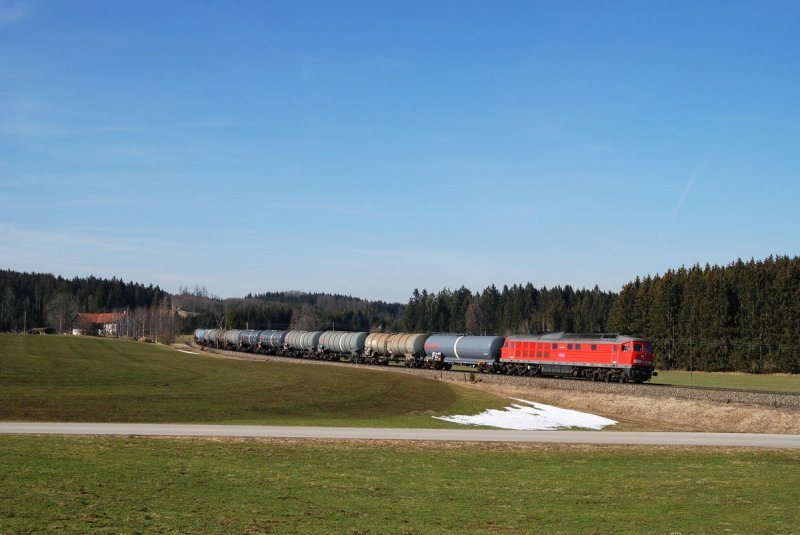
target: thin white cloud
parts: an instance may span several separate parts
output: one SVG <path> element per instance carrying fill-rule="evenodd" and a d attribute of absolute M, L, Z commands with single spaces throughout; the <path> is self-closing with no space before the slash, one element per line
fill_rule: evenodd
<path fill-rule="evenodd" d="M 685 186 L 681 195 L 673 211 L 673 215 L 680 211 L 697 178 L 701 176 L 706 169 L 710 155 L 707 151 L 703 156 L 693 172 Z"/>
<path fill-rule="evenodd" d="M 207 281 L 207 275 L 196 272 L 195 263 L 186 259 L 193 259 L 194 249 L 178 236 L 162 236 L 162 232 L 150 228 L 116 227 L 110 232 L 106 229 L 71 228 L 42 230 L 28 228 L 0 221 L 0 269 L 52 273 L 67 277 L 92 275 L 109 278 L 115 276 L 144 283 L 151 283 L 174 289 L 191 281 Z"/>
<path fill-rule="evenodd" d="M 102 125 L 91 127 L 75 127 L 46 122 L 22 121 L 0 125 L 0 132 L 7 135 L 34 138 L 63 137 L 92 134 L 139 132 L 147 132 L 167 130 L 217 128 L 223 128 L 233 126 L 233 122 L 227 121 L 207 120 L 205 121 L 194 121 L 167 123 L 133 124 Z"/>
<path fill-rule="evenodd" d="M 31 11 L 30 6 L 17 0 L 0 0 L 0 24 L 10 23 L 22 20 L 28 16 Z"/>

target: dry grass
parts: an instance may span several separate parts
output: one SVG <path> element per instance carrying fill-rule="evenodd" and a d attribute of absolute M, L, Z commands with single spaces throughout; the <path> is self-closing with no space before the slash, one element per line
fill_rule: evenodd
<path fill-rule="evenodd" d="M 600 453 L 630 455 L 658 452 L 667 453 L 675 452 L 704 454 L 733 455 L 746 451 L 747 448 L 727 446 L 642 445 L 627 445 L 563 443 L 507 442 L 457 442 L 418 440 L 334 439 L 308 438 L 248 437 L 202 437 L 180 436 L 153 436 L 136 435 L 126 437 L 127 441 L 139 440 L 150 441 L 183 442 L 201 445 L 205 443 L 222 443 L 242 445 L 268 445 L 272 446 L 322 448 L 337 450 L 368 451 L 437 452 L 457 452 L 468 451 L 476 453 L 529 452 L 555 454 L 569 452 L 592 454 Z M 800 455 L 792 450 L 761 448 L 767 450 Z M 98 440 L 109 438 L 104 436 L 97 436 Z"/>
<path fill-rule="evenodd" d="M 670 398 L 651 398 L 609 393 L 583 392 L 492 384 L 475 383 L 471 387 L 494 393 L 591 413 L 618 420 L 619 424 L 607 429 L 619 431 L 683 431 L 800 434 L 800 411 L 796 410 L 746 406 L 705 401 Z"/>

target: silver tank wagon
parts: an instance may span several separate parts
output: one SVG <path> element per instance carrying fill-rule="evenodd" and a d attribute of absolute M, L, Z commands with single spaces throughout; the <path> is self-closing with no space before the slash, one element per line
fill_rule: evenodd
<path fill-rule="evenodd" d="M 368 332 L 328 331 L 324 331 L 320 337 L 319 342 L 319 348 L 323 355 L 337 359 L 342 356 L 351 356 L 357 358 L 364 354 L 366 340 L 369 334 Z"/>
<path fill-rule="evenodd" d="M 269 330 L 264 330 L 258 332 L 258 346 L 261 350 L 261 351 L 274 354 L 282 350 L 286 341 L 287 331 Z"/>
<path fill-rule="evenodd" d="M 440 335 L 432 335 L 425 341 L 425 362 L 432 367 L 449 369 L 454 364 L 477 365 L 482 363 L 493 362 L 499 358 L 501 349 L 505 339 L 503 337 L 489 336 Z"/>
<path fill-rule="evenodd" d="M 194 339 L 196 343 L 201 344 L 205 343 L 205 336 L 206 330 L 204 329 L 196 329 L 193 334 Z"/>
<path fill-rule="evenodd" d="M 310 355 L 316 351 L 322 331 L 307 331 L 293 330 L 286 333 L 284 347 L 287 354 L 296 356 L 305 355 Z"/>

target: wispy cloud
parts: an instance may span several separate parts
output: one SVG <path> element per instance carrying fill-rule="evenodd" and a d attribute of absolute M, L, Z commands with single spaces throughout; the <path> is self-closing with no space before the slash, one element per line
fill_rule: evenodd
<path fill-rule="evenodd" d="M 185 260 L 191 257 L 193 249 L 179 234 L 165 235 L 160 229 L 135 227 L 91 228 L 86 227 L 38 229 L 24 227 L 0 221 L 0 268 L 26 271 L 51 272 L 69 277 L 77 275 L 116 276 L 175 288 L 190 281 L 205 281 L 207 277 L 197 272 L 193 263 Z"/>
<path fill-rule="evenodd" d="M 706 152 L 702 157 L 700 161 L 694 170 L 685 186 L 681 195 L 676 205 L 673 210 L 673 215 L 680 211 L 697 178 L 703 174 L 707 166 L 710 156 L 710 152 Z"/>
<path fill-rule="evenodd" d="M 55 137 L 65 137 L 92 134 L 140 132 L 148 132 L 168 130 L 218 128 L 233 126 L 231 121 L 205 120 L 202 121 L 195 121 L 164 123 L 103 125 L 84 127 L 74 127 L 46 122 L 24 121 L 0 125 L 0 132 L 8 135 L 38 138 Z"/>
<path fill-rule="evenodd" d="M 31 13 L 30 6 L 22 2 L 15 0 L 0 0 L 0 24 L 4 24 L 19 21 L 27 17 Z"/>

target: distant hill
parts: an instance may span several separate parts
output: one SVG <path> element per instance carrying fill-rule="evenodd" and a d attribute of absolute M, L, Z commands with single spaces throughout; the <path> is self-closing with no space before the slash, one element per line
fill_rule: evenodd
<path fill-rule="evenodd" d="M 386 303 L 382 301 L 371 301 L 344 295 L 320 293 L 308 293 L 296 291 L 249 294 L 243 298 L 222 299 L 207 296 L 202 290 L 191 292 L 186 289 L 171 298 L 173 305 L 181 310 L 186 317 L 184 321 L 187 327 L 206 327 L 270 329 L 300 329 L 307 330 L 327 329 L 348 330 L 401 330 L 404 305 L 397 303 Z"/>

